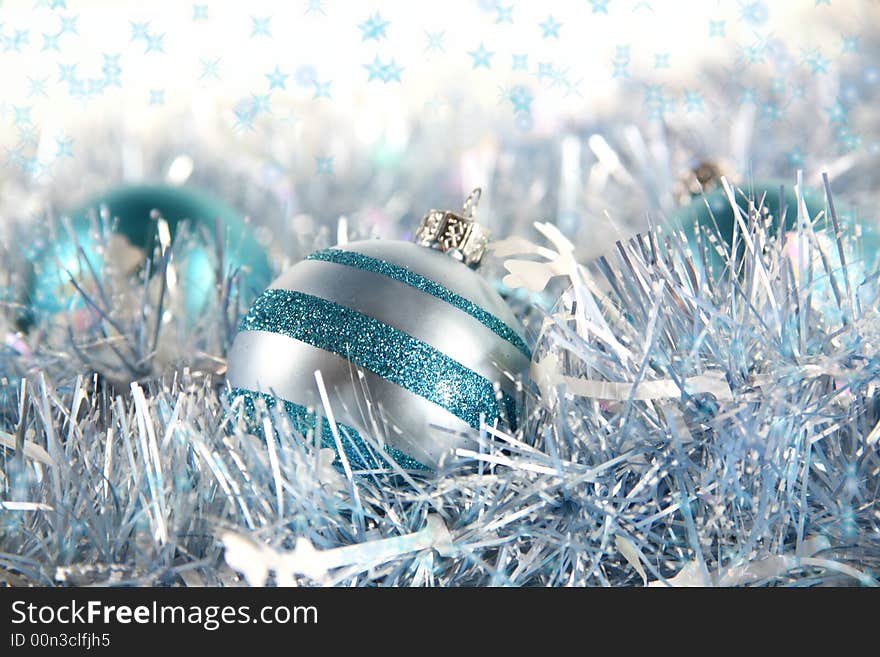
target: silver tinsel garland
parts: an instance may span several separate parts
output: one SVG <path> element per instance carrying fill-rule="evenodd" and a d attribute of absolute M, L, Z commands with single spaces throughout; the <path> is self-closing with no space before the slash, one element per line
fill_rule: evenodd
<path fill-rule="evenodd" d="M 378 149 L 351 142 L 336 175 L 315 175 L 315 159 L 275 124 L 256 124 L 257 136 L 237 142 L 227 126 L 206 126 L 186 116 L 155 130 L 170 138 L 155 144 L 109 126 L 84 135 L 77 166 L 57 171 L 50 182 L 8 168 L 0 182 L 0 585 L 437 585 L 876 585 L 880 576 L 880 452 L 878 267 L 857 234 L 873 230 L 880 179 L 876 144 L 855 145 L 857 135 L 877 135 L 876 76 L 858 81 L 855 70 L 813 78 L 792 70 L 790 53 L 771 43 L 776 76 L 802 88 L 799 102 L 767 79 L 749 78 L 748 96 L 719 71 L 701 79 L 706 115 L 688 114 L 681 126 L 664 114 L 666 99 L 635 79 L 624 88 L 612 119 L 590 118 L 546 129 L 501 129 L 475 110 L 463 122 L 415 119 L 399 130 L 407 139 Z M 249 212 L 277 272 L 341 236 L 407 238 L 425 208 L 444 207 L 477 184 L 484 187 L 483 213 L 500 242 L 486 268 L 526 327 L 537 354 L 529 380 L 521 382 L 526 421 L 514 436 L 486 427 L 476 434 L 481 449 L 462 453 L 440 473 L 405 472 L 396 465 L 351 475 L 275 409 L 260 409 L 261 437 L 249 433 L 226 398 L 225 358 L 238 318 L 251 300 L 238 297 L 238 278 L 219 276 L 217 296 L 195 323 L 180 311 L 180 291 L 128 269 L 107 277 L 82 311 L 39 317 L 27 333 L 20 332 L 23 249 L 34 241 L 34 217 L 63 235 L 59 211 L 121 180 L 165 177 L 179 159 L 195 161 L 192 181 L 229 195 L 224 200 Z M 847 224 L 827 207 L 798 207 L 800 232 L 786 237 L 754 213 L 739 213 L 735 259 L 710 227 L 703 227 L 701 248 L 692 248 L 667 219 L 676 211 L 679 171 L 703 160 L 727 160 L 727 171 L 744 191 L 752 179 L 778 177 L 791 181 L 802 166 L 820 192 L 827 169 L 835 203 L 853 206 L 861 223 Z M 864 101 L 844 120 L 816 125 L 816 110 L 838 97 L 846 107 Z M 331 134 L 345 119 L 318 112 L 309 118 L 313 135 Z M 109 254 L 118 248 L 96 222 L 95 239 Z M 659 114 L 646 123 L 624 108 L 643 105 Z M 719 248 L 728 268 L 714 268 L 704 250 Z M 184 234 L 172 247 L 178 267 L 186 263 Z M 865 38 L 866 59 L 877 60 L 877 40 Z M 536 228 L 551 245 L 533 244 Z M 785 122 L 773 112 L 785 105 Z"/>
<path fill-rule="evenodd" d="M 484 427 L 478 451 L 463 452 L 440 473 L 408 473 L 395 466 L 347 475 L 329 450 L 316 449 L 313 434 L 300 435 L 278 410 L 262 410 L 262 437 L 249 434 L 225 400 L 222 359 L 229 341 L 217 327 L 229 321 L 235 281 L 226 281 L 201 331 L 187 331 L 179 314 L 156 324 L 157 300 L 142 279 L 109 280 L 101 299 L 133 298 L 128 304 L 93 305 L 92 322 L 75 334 L 66 315 L 43 319 L 36 342 L 7 328 L 0 362 L 5 378 L 0 419 L 0 580 L 13 585 L 98 584 L 183 585 L 293 584 L 300 585 L 599 585 L 876 584 L 880 555 L 878 364 L 877 268 L 871 254 L 862 254 L 851 225 L 832 229 L 837 217 L 821 208 L 801 208 L 801 230 L 786 241 L 776 237 L 775 227 L 741 212 L 737 239 L 746 243 L 742 259 L 727 255 L 727 271 L 707 270 L 704 255 L 667 224 L 619 243 L 589 269 L 577 264 L 573 247 L 553 226 L 538 224 L 552 249 L 513 237 L 496 245 L 497 255 L 529 254 L 505 260 L 509 285 L 542 288 L 550 276 L 562 276 L 568 288 L 550 312 L 526 294 L 510 298 L 539 339 L 531 380 L 522 382 L 526 425 L 514 436 Z M 163 331 L 179 346 L 170 358 L 159 357 Z"/>

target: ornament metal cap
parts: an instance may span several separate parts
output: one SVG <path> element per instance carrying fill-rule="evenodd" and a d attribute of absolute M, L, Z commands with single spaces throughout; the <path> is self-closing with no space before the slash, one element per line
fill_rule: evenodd
<path fill-rule="evenodd" d="M 679 175 L 674 188 L 674 192 L 679 203 L 684 204 L 703 193 L 707 193 L 713 188 L 720 185 L 720 181 L 725 172 L 733 169 L 727 162 L 717 160 L 702 160 Z"/>
<path fill-rule="evenodd" d="M 424 215 L 415 236 L 415 242 L 419 245 L 440 250 L 474 269 L 478 267 L 487 250 L 490 236 L 489 231 L 473 219 L 481 194 L 481 188 L 475 188 L 465 201 L 460 215 L 451 211 L 431 209 Z"/>

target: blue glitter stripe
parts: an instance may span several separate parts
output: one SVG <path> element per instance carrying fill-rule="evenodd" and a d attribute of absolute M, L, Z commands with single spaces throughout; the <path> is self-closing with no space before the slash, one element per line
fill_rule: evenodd
<path fill-rule="evenodd" d="M 441 285 L 404 267 L 386 261 L 362 254 L 335 248 L 331 248 L 312 253 L 307 259 L 335 263 L 383 275 L 427 293 L 452 305 L 475 318 L 499 336 L 509 342 L 528 358 L 531 359 L 531 352 L 522 338 L 508 325 L 481 307 Z"/>
<path fill-rule="evenodd" d="M 259 398 L 263 399 L 268 409 L 273 408 L 278 401 L 282 402 L 285 411 L 296 430 L 304 435 L 315 428 L 317 424 L 317 416 L 304 406 L 263 393 L 241 388 L 233 388 L 229 394 L 230 403 L 237 397 L 243 398 L 245 420 L 251 430 L 262 435 L 262 424 L 257 416 L 255 400 Z M 383 461 L 374 454 L 376 450 L 367 443 L 354 428 L 337 422 L 343 451 L 350 465 L 355 469 L 377 469 L 387 467 Z M 383 445 L 385 453 L 406 470 L 431 470 L 427 466 L 397 449 L 388 445 Z M 326 418 L 322 418 L 320 439 L 322 448 L 332 448 L 338 454 L 330 426 Z"/>
<path fill-rule="evenodd" d="M 397 329 L 351 309 L 321 298 L 300 292 L 274 288 L 265 291 L 254 303 L 241 323 L 240 330 L 265 331 L 281 334 L 337 354 L 366 369 L 440 406 L 475 428 L 479 428 L 481 413 L 489 425 L 500 416 L 499 404 L 492 382 L 425 343 Z M 515 401 L 506 393 L 500 392 L 508 424 L 515 423 Z"/>

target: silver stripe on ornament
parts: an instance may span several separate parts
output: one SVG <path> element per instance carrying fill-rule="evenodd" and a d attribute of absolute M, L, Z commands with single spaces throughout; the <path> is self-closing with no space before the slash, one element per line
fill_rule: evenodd
<path fill-rule="evenodd" d="M 344 245 L 345 249 L 392 262 L 440 284 L 486 310 L 512 328 L 516 328 L 521 325 L 510 309 L 487 280 L 479 276 L 475 276 L 473 271 L 465 266 L 453 266 L 449 256 L 440 251 L 423 247 L 417 248 L 404 248 L 415 245 L 410 243 L 384 240 L 365 240 Z"/>
<path fill-rule="evenodd" d="M 444 301 L 411 286 L 376 273 L 324 261 L 306 260 L 298 264 L 271 284 L 270 288 L 291 290 L 310 294 L 360 312 L 388 325 L 392 326 L 427 344 L 491 381 L 499 383 L 508 394 L 516 395 L 515 373 L 527 368 L 529 362 L 518 349 L 473 317 Z M 513 363 L 515 368 L 510 375 L 505 375 L 499 363 Z"/>
<path fill-rule="evenodd" d="M 263 392 L 301 405 L 322 413 L 322 405 L 314 373 L 321 372 L 336 419 L 391 445 L 423 463 L 435 466 L 439 464 L 443 455 L 459 447 L 474 447 L 474 443 L 463 434 L 470 431 L 468 424 L 443 408 L 367 370 L 357 367 L 343 357 L 281 334 L 263 331 L 243 331 L 237 336 L 229 357 L 229 383 L 233 387 Z"/>

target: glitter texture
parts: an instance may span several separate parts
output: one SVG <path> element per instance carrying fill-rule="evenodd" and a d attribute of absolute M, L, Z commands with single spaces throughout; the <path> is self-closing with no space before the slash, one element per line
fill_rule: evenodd
<path fill-rule="evenodd" d="M 267 394 L 240 388 L 232 388 L 229 394 L 231 404 L 237 398 L 242 398 L 244 406 L 244 417 L 250 429 L 259 435 L 262 435 L 262 425 L 258 419 L 260 415 L 255 409 L 255 399 L 263 399 L 268 409 L 272 409 L 280 401 L 295 430 L 305 435 L 317 427 L 317 415 L 303 406 L 286 400 L 282 400 Z M 337 422 L 344 453 L 350 465 L 356 469 L 376 469 L 385 467 L 383 460 L 375 455 L 376 450 L 369 445 L 353 427 Z M 416 470 L 429 470 L 428 467 L 397 449 L 387 444 L 382 447 L 387 455 L 405 469 Z M 321 448 L 330 448 L 336 451 L 335 443 L 328 420 L 322 416 L 320 438 Z"/>
<path fill-rule="evenodd" d="M 317 251 L 307 257 L 311 260 L 317 260 L 339 264 L 383 275 L 411 286 L 444 301 L 475 318 L 499 336 L 509 342 L 528 358 L 531 358 L 531 352 L 523 339 L 509 326 L 483 308 L 443 286 L 405 267 L 359 253 L 335 248 Z"/>
<path fill-rule="evenodd" d="M 300 292 L 270 288 L 260 296 L 242 321 L 240 330 L 268 331 L 285 335 L 337 354 L 440 406 L 475 428 L 480 428 L 481 416 L 488 425 L 500 418 L 515 423 L 515 402 L 508 394 L 499 392 L 505 411 L 503 418 L 492 382 L 421 341 L 397 329 L 336 303 Z"/>

